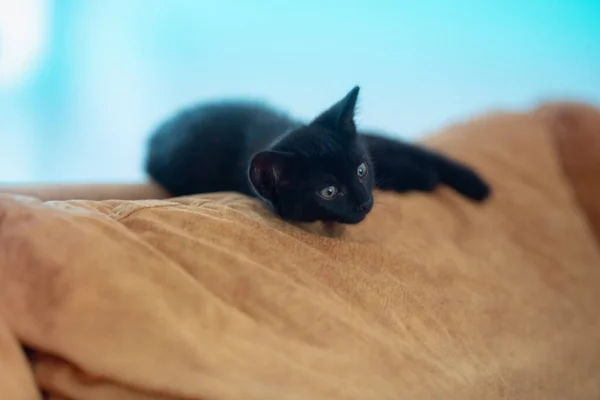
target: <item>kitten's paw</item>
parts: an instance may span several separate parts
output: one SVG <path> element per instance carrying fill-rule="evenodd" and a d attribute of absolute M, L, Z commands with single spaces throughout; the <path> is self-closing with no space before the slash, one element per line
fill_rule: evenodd
<path fill-rule="evenodd" d="M 460 193 L 469 198 L 475 201 L 479 202 L 483 202 L 489 198 L 492 193 L 492 189 L 490 185 L 478 175 L 475 172 L 469 171 L 470 173 L 464 175 L 462 178 Z"/>

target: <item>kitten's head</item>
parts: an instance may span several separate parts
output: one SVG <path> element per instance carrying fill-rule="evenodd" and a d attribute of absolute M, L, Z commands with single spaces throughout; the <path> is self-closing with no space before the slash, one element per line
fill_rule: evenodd
<path fill-rule="evenodd" d="M 372 189 L 374 184 L 374 172 L 367 150 L 357 134 L 354 117 L 359 87 L 355 87 L 341 100 L 322 113 L 311 122 L 285 135 L 267 150 L 257 153 L 251 160 L 249 171 L 250 180 L 256 192 L 270 203 L 274 209 L 282 218 L 294 221 L 310 222 L 318 220 L 354 224 L 362 221 L 371 210 L 373 205 Z"/>

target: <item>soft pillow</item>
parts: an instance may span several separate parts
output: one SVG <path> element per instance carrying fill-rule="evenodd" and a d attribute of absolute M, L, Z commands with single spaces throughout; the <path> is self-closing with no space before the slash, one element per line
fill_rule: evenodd
<path fill-rule="evenodd" d="M 218 194 L 168 200 L 43 202 L 6 194 L 0 201 L 0 386 L 9 399 L 33 399 L 41 389 L 57 399 L 137 399 L 286 400 L 511 399 L 521 398 L 594 400 L 600 398 L 600 251 L 593 232 L 599 225 L 600 194 L 587 186 L 598 183 L 600 151 L 597 144 L 600 115 L 596 109 L 573 105 L 554 105 L 527 113 L 494 114 L 451 128 L 425 142 L 476 167 L 495 187 L 490 203 L 476 205 L 444 189 L 430 195 L 378 193 L 374 210 L 365 222 L 331 237 L 317 232 L 318 226 L 291 226 L 270 215 L 257 201 L 235 194 Z M 20 352 L 19 343 L 33 351 L 29 360 Z"/>

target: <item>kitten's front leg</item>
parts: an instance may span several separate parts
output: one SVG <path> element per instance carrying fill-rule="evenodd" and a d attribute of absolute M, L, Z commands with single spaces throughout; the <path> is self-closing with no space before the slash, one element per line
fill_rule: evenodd
<path fill-rule="evenodd" d="M 392 190 L 397 192 L 420 191 L 430 192 L 434 190 L 441 184 L 446 184 L 464 196 L 473 200 L 482 201 L 488 197 L 491 191 L 489 186 L 478 174 L 468 167 L 437 153 L 415 145 L 376 135 L 364 134 L 362 136 L 369 150 L 375 168 L 376 186 L 383 190 Z"/>
<path fill-rule="evenodd" d="M 372 156 L 372 161 L 375 167 L 376 185 L 379 189 L 400 192 L 418 191 L 429 192 L 435 190 L 441 183 L 440 178 L 433 164 L 424 161 L 416 162 L 405 156 L 394 159 L 390 159 L 383 157 Z"/>

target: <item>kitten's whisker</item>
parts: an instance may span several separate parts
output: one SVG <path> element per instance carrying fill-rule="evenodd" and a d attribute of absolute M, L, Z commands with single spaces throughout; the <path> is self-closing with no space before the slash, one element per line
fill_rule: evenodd
<path fill-rule="evenodd" d="M 382 202 L 374 201 L 374 205 L 380 206 L 378 205 L 383 205 L 387 207 L 389 207 L 391 206 L 387 203 Z"/>

